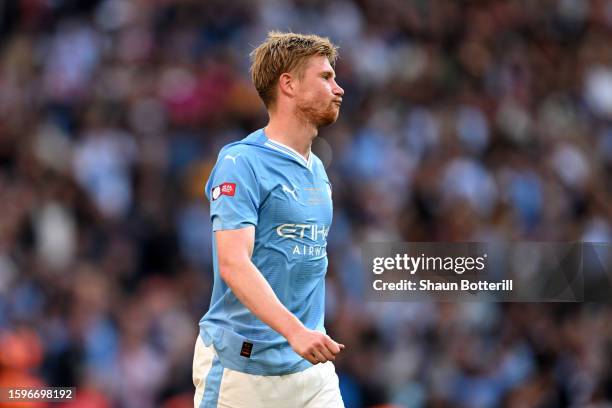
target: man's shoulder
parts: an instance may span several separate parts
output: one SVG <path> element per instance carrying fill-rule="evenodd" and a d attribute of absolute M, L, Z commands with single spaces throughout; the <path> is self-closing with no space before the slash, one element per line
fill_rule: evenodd
<path fill-rule="evenodd" d="M 323 178 L 328 179 L 327 175 L 325 167 L 326 167 L 323 162 L 317 155 L 312 152 L 311 151 L 312 157 L 312 166 L 317 169 Z"/>
<path fill-rule="evenodd" d="M 240 155 L 244 155 L 244 158 L 248 158 L 254 155 L 258 154 L 259 149 L 255 146 L 249 144 L 245 144 L 240 142 L 235 142 L 227 145 L 222 148 L 219 153 L 219 159 L 223 159 L 227 155 L 234 157 Z"/>
<path fill-rule="evenodd" d="M 312 155 L 312 163 L 317 166 L 324 167 L 323 163 L 319 157 L 313 152 L 311 150 L 310 154 Z"/>
<path fill-rule="evenodd" d="M 258 158 L 265 150 L 262 146 L 258 132 L 254 132 L 243 139 L 225 145 L 219 152 L 218 161 L 231 160 L 236 164 L 236 158 L 241 157 L 242 161 L 251 165 L 252 166 L 258 162 Z"/>

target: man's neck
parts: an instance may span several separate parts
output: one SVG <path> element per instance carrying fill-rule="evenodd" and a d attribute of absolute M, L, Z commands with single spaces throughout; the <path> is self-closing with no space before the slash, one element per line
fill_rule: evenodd
<path fill-rule="evenodd" d="M 312 124 L 306 123 L 295 118 L 283 118 L 275 115 L 271 115 L 268 125 L 264 129 L 266 135 L 269 139 L 283 144 L 299 152 L 307 161 L 309 157 L 312 141 L 317 136 L 318 130 Z"/>

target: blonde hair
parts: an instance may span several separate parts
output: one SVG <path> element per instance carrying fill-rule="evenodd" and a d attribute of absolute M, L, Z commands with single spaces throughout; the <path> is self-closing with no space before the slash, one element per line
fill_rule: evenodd
<path fill-rule="evenodd" d="M 267 108 L 273 105 L 276 99 L 275 88 L 281 74 L 288 72 L 294 72 L 301 78 L 308 58 L 314 55 L 326 56 L 333 67 L 337 56 L 337 46 L 330 42 L 328 38 L 315 35 L 309 35 L 271 31 L 265 41 L 252 51 L 250 55 L 252 63 L 250 69 L 253 82 L 258 93 Z"/>

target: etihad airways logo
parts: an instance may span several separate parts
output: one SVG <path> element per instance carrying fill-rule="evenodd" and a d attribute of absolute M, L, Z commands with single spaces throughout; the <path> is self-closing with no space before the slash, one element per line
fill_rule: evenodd
<path fill-rule="evenodd" d="M 308 224 L 288 224 L 279 225 L 276 229 L 278 236 L 285 238 L 302 238 L 307 237 L 314 241 L 320 240 L 325 240 L 329 232 L 329 227 L 324 225 Z"/>

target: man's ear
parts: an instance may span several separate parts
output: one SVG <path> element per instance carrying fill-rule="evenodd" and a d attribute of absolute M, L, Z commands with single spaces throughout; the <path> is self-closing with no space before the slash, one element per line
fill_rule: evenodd
<path fill-rule="evenodd" d="M 279 82 L 280 92 L 286 95 L 291 97 L 295 95 L 296 78 L 288 73 L 283 73 L 279 78 Z"/>

